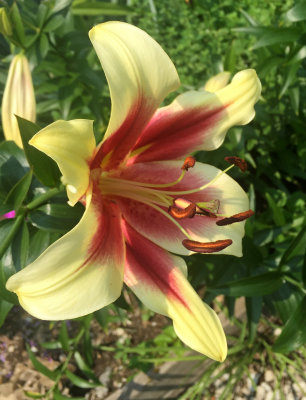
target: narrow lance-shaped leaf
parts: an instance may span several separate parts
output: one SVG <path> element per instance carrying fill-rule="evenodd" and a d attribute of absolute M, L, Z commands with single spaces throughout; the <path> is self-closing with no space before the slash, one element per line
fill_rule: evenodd
<path fill-rule="evenodd" d="M 303 345 L 306 341 L 306 323 L 305 325 L 306 317 L 306 296 L 305 296 L 293 314 L 287 322 L 281 334 L 275 343 L 272 348 L 274 352 L 287 353 L 296 349 Z"/>
<path fill-rule="evenodd" d="M 9 204 L 13 204 L 13 208 L 16 212 L 22 204 L 26 197 L 32 180 L 32 172 L 31 170 L 15 184 L 8 194 L 6 199 L 6 203 Z"/>
<path fill-rule="evenodd" d="M 40 130 L 40 127 L 36 124 L 32 122 L 26 120 L 20 117 L 16 116 L 18 123 L 21 136 L 25 153 L 29 163 L 32 168 L 34 173 L 39 180 L 44 184 L 52 187 L 58 185 L 59 181 L 60 173 L 58 168 L 55 162 L 49 157 L 32 146 L 28 143 L 32 136 Z"/>
<path fill-rule="evenodd" d="M 88 1 L 86 2 L 74 2 L 72 9 L 72 13 L 75 15 L 80 15 L 84 16 L 85 15 L 89 16 L 100 15 L 113 15 L 111 16 L 126 15 L 131 13 L 134 11 L 130 7 L 122 5 L 111 3 L 103 2 L 99 2 L 93 3 Z"/>
<path fill-rule="evenodd" d="M 294 239 L 291 243 L 290 245 L 283 255 L 280 261 L 280 266 L 285 265 L 299 250 L 300 249 L 305 249 L 306 247 L 306 227 L 303 227 L 301 231 L 299 233 Z"/>
<path fill-rule="evenodd" d="M 13 28 L 14 26 L 14 31 L 16 38 L 21 46 L 22 48 L 25 44 L 26 40 L 23 23 L 20 14 L 20 13 L 17 5 L 15 1 L 12 6 L 10 11 L 10 15 L 12 23 Z"/>
<path fill-rule="evenodd" d="M 0 298 L 0 327 L 2 326 L 9 312 L 13 306 L 13 304 L 4 300 L 1 300 Z"/>
<path fill-rule="evenodd" d="M 262 307 L 262 297 L 257 297 L 253 296 L 255 297 L 246 297 L 245 299 L 247 314 L 248 322 L 249 334 L 249 338 L 251 342 L 255 339 L 257 327 L 260 318 Z"/>
<path fill-rule="evenodd" d="M 12 242 L 12 254 L 14 265 L 15 266 L 17 271 L 25 267 L 28 256 L 29 248 L 29 232 L 26 221 L 23 221 L 23 222 Z"/>
<path fill-rule="evenodd" d="M 297 4 L 292 8 L 285 14 L 285 18 L 287 21 L 294 22 L 301 21 L 306 19 L 306 4 L 302 2 L 298 3 L 300 4 Z"/>
<path fill-rule="evenodd" d="M 248 296 L 246 297 L 265 295 L 274 292 L 282 283 L 282 276 L 280 272 L 275 271 L 270 272 L 229 282 L 221 286 L 207 288 L 208 290 L 236 297 L 241 296 Z"/>
<path fill-rule="evenodd" d="M 29 345 L 26 344 L 27 351 L 30 359 L 32 363 L 36 370 L 42 373 L 42 374 L 55 381 L 57 377 L 58 373 L 49 369 L 46 367 L 39 361 L 31 350 L 29 346 Z"/>

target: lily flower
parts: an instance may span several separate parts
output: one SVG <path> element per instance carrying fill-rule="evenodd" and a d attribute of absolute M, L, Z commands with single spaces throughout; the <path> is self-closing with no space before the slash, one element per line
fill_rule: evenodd
<path fill-rule="evenodd" d="M 17 120 L 15 116 L 16 115 L 34 122 L 36 118 L 36 106 L 34 89 L 29 64 L 27 59 L 23 52 L 13 57 L 10 65 L 2 101 L 2 123 L 5 139 L 14 141 L 21 149 L 23 147 Z"/>
<path fill-rule="evenodd" d="M 179 80 L 175 67 L 161 47 L 147 34 L 134 26 L 120 22 L 107 22 L 93 28 L 89 35 L 104 70 L 109 85 L 112 104 L 110 120 L 103 142 L 96 146 L 92 122 L 87 120 L 57 121 L 41 130 L 31 139 L 30 144 L 54 159 L 58 163 L 71 207 L 80 200 L 86 207 L 83 217 L 73 229 L 53 244 L 34 262 L 8 280 L 7 288 L 17 294 L 21 305 L 31 314 L 39 318 L 51 320 L 75 318 L 95 311 L 119 298 L 124 281 L 147 307 L 172 319 L 176 333 L 188 346 L 218 361 L 224 361 L 227 351 L 226 339 L 220 322 L 215 312 L 201 300 L 187 280 L 187 267 L 185 261 L 177 255 L 187 256 L 196 252 L 242 255 L 241 244 L 247 212 L 242 218 L 236 215 L 249 209 L 248 197 L 239 185 L 224 172 L 208 164 L 195 163 L 195 158 L 185 156 L 198 150 L 214 150 L 222 144 L 227 130 L 234 124 L 247 124 L 254 116 L 254 104 L 260 95 L 260 84 L 254 70 L 246 70 L 238 73 L 229 85 L 214 93 L 191 91 L 178 96 L 170 105 L 158 108 L 167 94 L 179 87 Z M 220 226 L 215 222 L 234 216 L 228 222 Z M 183 216 L 173 216 L 177 210 L 183 210 Z"/>
<path fill-rule="evenodd" d="M 228 84 L 231 74 L 229 71 L 223 71 L 210 78 L 206 83 L 204 87 L 204 90 L 210 92 L 215 92 L 223 88 Z"/>

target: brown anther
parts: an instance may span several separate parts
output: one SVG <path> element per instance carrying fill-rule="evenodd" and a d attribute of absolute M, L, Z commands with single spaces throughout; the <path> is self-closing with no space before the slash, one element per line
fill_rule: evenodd
<path fill-rule="evenodd" d="M 235 165 L 236 166 L 243 172 L 245 172 L 246 171 L 248 167 L 247 162 L 243 159 L 239 157 L 234 156 L 231 156 L 223 158 L 228 162 Z"/>
<path fill-rule="evenodd" d="M 192 156 L 188 156 L 184 161 L 184 162 L 181 168 L 183 170 L 188 171 L 188 169 L 194 167 L 196 161 L 194 157 Z"/>
<path fill-rule="evenodd" d="M 190 218 L 194 217 L 194 216 L 196 212 L 196 205 L 192 203 L 185 208 L 180 208 L 175 205 L 169 207 L 168 211 L 170 215 L 177 219 Z"/>
<path fill-rule="evenodd" d="M 232 240 L 228 239 L 220 240 L 213 242 L 208 242 L 206 243 L 189 240 L 190 239 L 184 239 L 182 243 L 184 247 L 191 251 L 201 253 L 211 253 L 218 252 L 224 249 L 230 245 L 232 244 Z"/>
<path fill-rule="evenodd" d="M 230 217 L 222 219 L 216 222 L 216 223 L 218 226 L 222 226 L 229 225 L 234 223 L 243 221 L 248 218 L 255 214 L 253 210 L 249 210 L 244 212 L 236 214 Z"/>

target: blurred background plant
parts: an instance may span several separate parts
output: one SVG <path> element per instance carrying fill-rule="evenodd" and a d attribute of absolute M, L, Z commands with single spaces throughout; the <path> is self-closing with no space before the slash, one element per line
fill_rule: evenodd
<path fill-rule="evenodd" d="M 27 140 L 42 127 L 58 119 L 93 118 L 98 141 L 103 136 L 110 113 L 110 100 L 105 78 L 87 35 L 93 25 L 111 19 L 127 21 L 145 30 L 162 45 L 176 65 L 182 82 L 181 90 L 202 88 L 209 78 L 223 70 L 234 73 L 246 67 L 256 68 L 263 85 L 262 99 L 256 107 L 256 118 L 251 124 L 230 130 L 223 146 L 218 151 L 197 154 L 197 159 L 224 169 L 223 156 L 236 155 L 246 159 L 249 164 L 248 172 L 243 175 L 235 172 L 231 174 L 249 194 L 252 208 L 257 213 L 246 225 L 243 257 L 198 255 L 188 258 L 189 276 L 195 288 L 199 289 L 205 301 L 212 302 L 218 295 L 224 295 L 224 311 L 232 318 L 237 297 L 245 297 L 247 320 L 239 327 L 241 334 L 235 340 L 226 372 L 231 376 L 219 398 L 228 398 L 243 375 L 248 375 L 248 366 L 261 354 L 260 362 L 276 371 L 285 370 L 291 364 L 293 376 L 301 374 L 305 366 L 306 318 L 306 224 L 305 218 L 306 138 L 305 120 L 306 72 L 306 3 L 289 0 L 245 0 L 243 4 L 229 0 L 167 0 L 92 1 L 88 0 L 0 0 L 0 92 L 3 96 L 10 63 L 15 55 L 24 52 L 30 64 L 37 105 L 37 124 L 18 119 L 24 151 L 13 142 L 3 140 L 0 145 L 0 215 L 16 210 L 16 217 L 0 220 L 0 325 L 15 319 L 13 306 L 18 304 L 16 296 L 5 289 L 5 281 L 9 276 L 35 259 L 49 245 L 77 223 L 83 212 L 82 206 L 68 207 L 56 164 L 27 145 Z M 171 328 L 166 326 L 155 339 L 145 340 L 134 346 L 127 339 L 109 346 L 105 344 L 95 345 L 91 339 L 92 325 L 98 322 L 105 333 L 115 325 L 126 326 L 131 318 L 131 304 L 138 309 L 142 321 L 152 320 L 152 313 L 136 304 L 132 295 L 126 290 L 123 296 L 113 305 L 73 322 L 73 330 L 65 322 L 49 325 L 49 330 L 56 328 L 58 333 L 56 337 L 37 346 L 48 350 L 55 359 L 59 348 L 65 356 L 53 371 L 41 363 L 28 345 L 28 354 L 35 367 L 54 382 L 49 391 L 49 398 L 64 399 L 63 387 L 77 388 L 70 393 L 84 394 L 101 383 L 94 371 L 98 351 L 114 354 L 132 374 L 168 359 L 181 358 L 185 349 L 175 338 Z M 216 376 L 218 365 L 214 365 L 182 398 L 200 398 L 212 384 L 211 376 Z M 275 391 L 281 391 L 282 374 L 276 374 Z M 27 392 L 27 396 L 37 398 L 47 395 Z M 256 382 L 252 380 L 253 392 L 256 392 Z"/>

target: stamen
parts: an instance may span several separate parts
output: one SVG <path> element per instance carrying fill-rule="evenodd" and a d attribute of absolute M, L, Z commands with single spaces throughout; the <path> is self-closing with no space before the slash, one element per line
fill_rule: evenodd
<path fill-rule="evenodd" d="M 220 201 L 217 199 L 212 200 L 207 202 L 201 202 L 197 203 L 197 208 L 196 213 L 200 215 L 204 215 L 210 217 L 216 218 L 220 205 Z"/>
<path fill-rule="evenodd" d="M 184 161 L 184 162 L 181 168 L 183 170 L 188 171 L 188 169 L 194 167 L 196 160 L 193 156 L 188 156 Z"/>
<path fill-rule="evenodd" d="M 253 210 L 249 210 L 244 212 L 236 214 L 230 217 L 225 218 L 218 221 L 215 223 L 219 226 L 223 226 L 238 222 L 244 221 L 246 219 L 254 215 L 254 211 Z"/>
<path fill-rule="evenodd" d="M 211 185 L 217 180 L 224 174 L 232 168 L 234 167 L 234 164 L 233 164 L 229 166 L 229 167 L 222 171 L 216 176 L 212 180 L 205 184 L 200 187 L 195 188 L 190 190 L 182 191 L 174 191 L 176 192 L 170 191 L 163 191 L 164 194 L 171 194 L 180 195 L 191 194 L 196 193 L 203 190 Z"/>
<path fill-rule="evenodd" d="M 246 171 L 248 167 L 247 162 L 243 159 L 239 157 L 233 156 L 227 156 L 229 157 L 225 157 L 224 160 L 230 163 L 235 165 L 236 166 L 243 172 L 245 172 Z"/>
<path fill-rule="evenodd" d="M 168 211 L 173 217 L 177 219 L 190 218 L 194 217 L 194 216 L 196 213 L 196 205 L 192 203 L 185 208 L 180 208 L 175 205 L 169 207 Z"/>
<path fill-rule="evenodd" d="M 139 182 L 131 180 L 120 179 L 120 178 L 114 177 L 108 178 L 113 180 L 113 182 L 131 185 L 136 186 L 140 186 L 144 188 L 164 188 L 173 186 L 180 182 L 183 179 L 186 172 L 184 169 L 180 175 L 178 179 L 172 182 L 163 184 L 161 183 L 153 183 Z"/>
<path fill-rule="evenodd" d="M 202 215 L 213 218 L 217 218 L 218 216 L 216 214 L 204 209 L 202 209 L 198 207 L 196 209 L 196 214 L 198 215 Z"/>
<path fill-rule="evenodd" d="M 228 239 L 220 240 L 213 242 L 208 242 L 206 243 L 185 239 L 182 243 L 184 247 L 191 251 L 201 253 L 211 253 L 218 252 L 224 249 L 230 245 L 232 244 L 232 240 Z"/>

